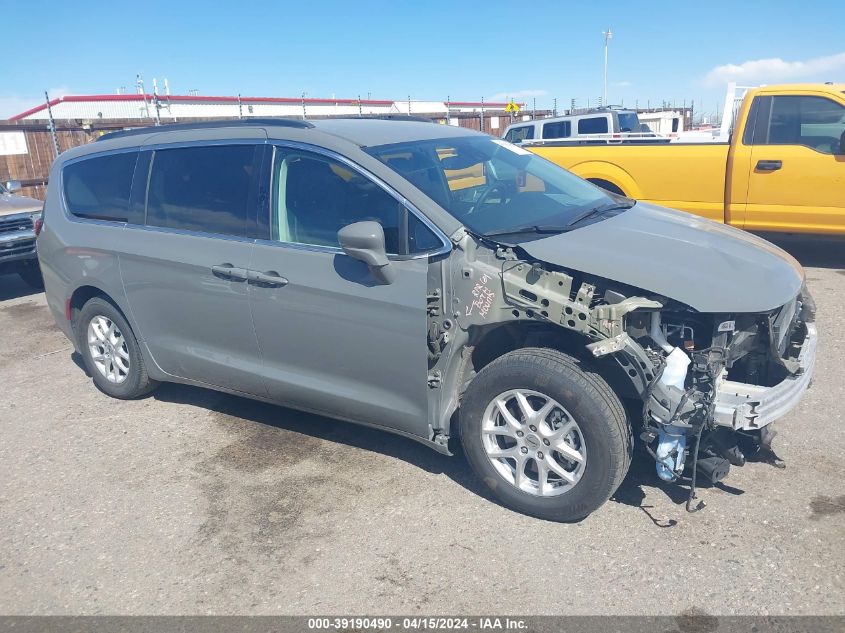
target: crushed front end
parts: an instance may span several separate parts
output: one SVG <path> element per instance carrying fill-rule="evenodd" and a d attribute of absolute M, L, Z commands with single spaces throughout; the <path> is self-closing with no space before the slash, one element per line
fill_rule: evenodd
<path fill-rule="evenodd" d="M 449 319 L 443 319 L 440 307 L 430 311 L 429 343 L 432 350 L 430 384 L 456 384 L 451 396 L 452 407 L 443 409 L 450 416 L 458 400 L 458 390 L 475 375 L 473 351 L 488 331 L 504 328 L 503 345 L 556 346 L 577 354 L 577 347 L 589 354 L 617 394 L 639 409 L 639 415 L 631 416 L 632 429 L 656 462 L 657 475 L 665 481 L 689 484 L 691 503 L 699 477 L 715 483 L 727 476 L 731 466 L 742 466 L 748 459 L 780 463 L 771 449 L 772 423 L 795 406 L 810 384 L 816 354 L 815 304 L 795 271 L 795 294 L 778 308 L 761 311 L 723 312 L 700 310 L 679 299 L 627 283 L 584 273 L 532 257 L 522 247 L 480 240 L 464 232 L 453 238 L 463 257 L 451 271 L 445 295 L 452 297 Z M 782 281 L 773 285 L 776 295 L 789 296 Z M 730 297 L 710 304 L 743 305 Z M 442 294 L 436 289 L 429 299 L 438 303 Z M 468 350 L 461 354 L 448 354 L 449 347 Z M 446 417 L 438 426 L 449 429 Z M 688 298 L 695 299 L 695 292 L 686 292 Z"/>
<path fill-rule="evenodd" d="M 704 314 L 674 308 L 632 315 L 627 322 L 627 331 L 656 363 L 655 377 L 649 385 L 644 405 L 642 438 L 656 462 L 658 475 L 666 481 L 690 480 L 692 502 L 697 476 L 702 476 L 714 484 L 727 476 L 731 465 L 743 466 L 747 459 L 762 459 L 783 466 L 771 448 L 774 432 L 771 425 L 795 406 L 811 382 L 816 350 L 815 305 L 805 287 L 793 300 L 773 311 L 757 314 Z"/>

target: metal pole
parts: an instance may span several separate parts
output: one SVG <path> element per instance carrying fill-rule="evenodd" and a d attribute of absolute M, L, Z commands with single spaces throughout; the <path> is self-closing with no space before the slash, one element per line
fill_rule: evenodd
<path fill-rule="evenodd" d="M 481 98 L 480 119 L 480 131 L 484 133 L 484 104 L 483 97 Z"/>
<path fill-rule="evenodd" d="M 408 114 L 410 117 L 411 113 L 411 97 L 409 94 L 408 96 L 407 102 L 408 106 Z"/>
<path fill-rule="evenodd" d="M 60 153 L 54 121 L 49 97 L 47 91 L 45 91 L 45 98 L 47 107 L 48 115 L 48 124 L 52 139 L 55 155 L 57 158 Z"/>
<path fill-rule="evenodd" d="M 306 119 L 306 113 L 305 98 L 306 94 L 304 91 L 302 94 L 302 102 L 301 100 L 303 115 L 303 119 Z"/>
<path fill-rule="evenodd" d="M 359 117 L 361 117 L 363 116 L 362 109 L 361 98 L 359 93 L 358 97 L 358 101 Z M 368 96 L 368 101 L 369 99 L 369 94 Z"/>
<path fill-rule="evenodd" d="M 557 100 L 555 97 L 553 100 L 553 116 L 557 117 Z"/>
<path fill-rule="evenodd" d="M 613 35 L 610 27 L 607 31 L 603 32 L 604 38 L 604 81 L 603 100 L 603 104 L 606 105 L 607 103 L 607 88 L 608 66 L 608 43 Z"/>
<path fill-rule="evenodd" d="M 238 98 L 239 118 L 240 119 L 244 118 L 243 117 L 242 106 L 241 95 L 242 94 L 238 93 L 237 98 Z"/>
<path fill-rule="evenodd" d="M 533 98 L 532 119 L 532 120 L 536 120 L 536 98 L 537 97 Z"/>
<path fill-rule="evenodd" d="M 447 111 L 446 115 L 447 119 L 447 124 L 451 126 L 451 114 L 450 101 L 450 97 L 451 96 L 447 95 L 446 105 Z"/>

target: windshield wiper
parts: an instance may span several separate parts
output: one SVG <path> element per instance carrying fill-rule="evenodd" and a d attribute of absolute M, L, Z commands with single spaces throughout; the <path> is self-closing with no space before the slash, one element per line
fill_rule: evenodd
<path fill-rule="evenodd" d="M 543 234 L 552 234 L 570 231 L 577 224 L 589 218 L 601 213 L 618 210 L 626 210 L 631 208 L 636 203 L 616 203 L 614 202 L 590 208 L 577 215 L 566 223 L 562 225 L 540 224 L 524 225 L 493 230 L 482 234 L 483 237 L 489 237 L 530 233 Z"/>
<path fill-rule="evenodd" d="M 569 230 L 569 225 L 528 225 L 499 229 L 481 234 L 485 237 L 489 237 L 515 234 L 534 233 L 543 234 L 548 233 L 550 234 L 563 232 Z"/>
<path fill-rule="evenodd" d="M 634 206 L 634 202 L 629 203 L 612 203 L 601 205 L 588 209 L 577 215 L 566 224 L 566 229 L 570 228 L 579 223 L 600 213 L 617 210 L 627 210 Z"/>

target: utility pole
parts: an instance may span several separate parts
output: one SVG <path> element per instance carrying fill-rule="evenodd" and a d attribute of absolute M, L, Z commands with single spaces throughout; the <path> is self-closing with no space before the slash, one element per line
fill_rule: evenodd
<path fill-rule="evenodd" d="M 51 134 L 55 157 L 58 157 L 60 152 L 58 142 L 56 130 L 49 96 L 47 91 L 44 92 L 48 116 L 48 127 Z"/>
<path fill-rule="evenodd" d="M 604 79 L 603 102 L 605 104 L 607 104 L 607 88 L 608 66 L 608 46 L 609 40 L 611 40 L 613 36 L 612 32 L 609 27 L 607 31 L 603 32 L 604 40 Z"/>

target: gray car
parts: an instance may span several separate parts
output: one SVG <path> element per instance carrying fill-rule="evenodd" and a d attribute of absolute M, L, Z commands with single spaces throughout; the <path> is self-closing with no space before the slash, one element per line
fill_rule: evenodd
<path fill-rule="evenodd" d="M 41 224 L 42 201 L 16 194 L 21 189 L 19 181 L 10 181 L 0 185 L 0 274 L 17 273 L 25 282 L 34 287 L 41 288 L 42 280 L 38 266 L 35 243 L 36 237 L 36 230 Z"/>
<path fill-rule="evenodd" d="M 97 387 L 115 398 L 138 398 L 165 381 L 198 385 L 385 429 L 451 455 L 459 438 L 472 469 L 505 505 L 527 514 L 559 521 L 582 519 L 611 497 L 628 470 L 635 440 L 654 457 L 659 478 L 690 483 L 692 502 L 697 478 L 715 482 L 750 457 L 770 456 L 771 424 L 795 405 L 811 380 L 816 344 L 813 303 L 804 287 L 803 269 L 792 257 L 762 239 L 709 221 L 609 194 L 526 150 L 477 132 L 415 120 L 335 119 L 318 121 L 258 120 L 178 125 L 115 133 L 62 154 L 52 168 L 38 252 L 50 308 L 63 332 L 73 341 Z"/>

